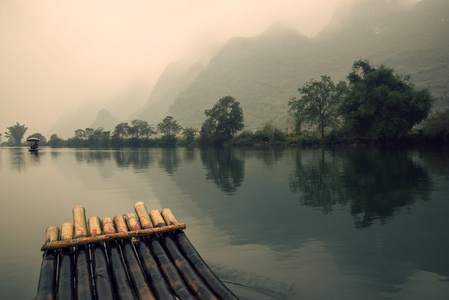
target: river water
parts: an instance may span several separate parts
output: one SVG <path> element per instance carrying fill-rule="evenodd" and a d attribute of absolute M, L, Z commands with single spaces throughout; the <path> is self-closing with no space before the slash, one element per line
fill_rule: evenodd
<path fill-rule="evenodd" d="M 134 203 L 142 200 L 149 210 L 171 208 L 178 220 L 187 224 L 186 234 L 203 258 L 240 299 L 449 299 L 449 151 L 445 149 L 413 149 L 352 147 L 329 149 L 310 148 L 264 149 L 189 149 L 185 148 L 100 150 L 80 149 L 55 149 L 43 147 L 37 156 L 24 148 L 0 148 L 1 237 L 0 276 L 0 299 L 34 299 L 42 257 L 40 249 L 44 241 L 45 229 L 49 226 L 72 222 L 72 208 L 77 205 L 84 205 L 88 217 L 95 215 L 101 218 L 132 212 Z"/>

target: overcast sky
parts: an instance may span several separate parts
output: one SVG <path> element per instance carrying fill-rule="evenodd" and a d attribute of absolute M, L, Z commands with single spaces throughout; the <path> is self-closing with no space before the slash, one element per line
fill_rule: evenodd
<path fill-rule="evenodd" d="M 197 50 L 199 45 L 214 42 L 223 43 L 235 36 L 254 36 L 263 32 L 272 24 L 281 20 L 294 26 L 303 34 L 310 37 L 314 35 L 328 23 L 335 8 L 343 0 L 217 0 L 165 1 L 147 0 L 120 1 L 76 0 L 32 1 L 10 0 L 0 0 L 0 133 L 4 135 L 6 128 L 18 122 L 28 127 L 25 137 L 36 132 L 47 135 L 49 129 L 64 111 L 77 108 L 82 102 L 107 102 L 124 93 L 132 86 L 138 84 L 148 86 L 148 94 L 142 102 L 150 95 L 153 84 L 169 62 L 181 59 Z"/>

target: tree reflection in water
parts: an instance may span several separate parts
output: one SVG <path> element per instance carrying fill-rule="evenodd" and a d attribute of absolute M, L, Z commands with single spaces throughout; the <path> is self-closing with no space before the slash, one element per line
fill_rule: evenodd
<path fill-rule="evenodd" d="M 100 164 L 100 165 L 111 160 L 111 153 L 108 151 L 90 150 L 80 149 L 76 149 L 75 152 L 75 157 L 77 162 L 80 163 L 86 162 L 88 164 Z"/>
<path fill-rule="evenodd" d="M 135 149 L 123 149 L 114 151 L 114 159 L 118 167 L 121 168 L 133 167 L 135 169 L 145 169 L 149 168 L 149 166 L 153 164 L 154 158 L 150 153 L 148 149 L 144 148 L 139 148 Z"/>
<path fill-rule="evenodd" d="M 356 228 L 368 228 L 376 219 L 383 223 L 405 208 L 414 203 L 417 197 L 426 201 L 433 186 L 429 175 L 425 169 L 413 162 L 408 152 L 394 149 L 373 149 L 347 148 L 330 150 L 312 151 L 304 150 L 297 152 L 296 169 L 290 176 L 290 188 L 296 193 L 301 192 L 300 200 L 303 205 L 322 208 L 323 213 L 330 213 L 336 204 L 349 205 Z"/>
<path fill-rule="evenodd" d="M 10 159 L 11 170 L 17 170 L 19 174 L 20 173 L 26 170 L 25 157 L 25 152 L 21 150 L 23 149 L 17 148 L 16 149 L 12 149 Z"/>
<path fill-rule="evenodd" d="M 244 179 L 244 160 L 236 157 L 234 149 L 225 147 L 223 148 L 205 148 L 201 150 L 201 159 L 203 164 L 207 170 L 206 180 L 213 180 L 217 187 L 227 194 L 231 194 L 235 193 L 237 188 L 241 185 Z"/>
<path fill-rule="evenodd" d="M 164 169 L 166 173 L 170 176 L 172 176 L 177 169 L 181 162 L 181 160 L 178 155 L 177 152 L 177 148 L 173 147 L 168 147 L 170 148 L 162 148 L 161 151 L 161 156 L 158 162 L 160 168 Z"/>
<path fill-rule="evenodd" d="M 317 151 L 315 149 L 311 150 L 298 151 L 296 157 L 296 171 L 290 175 L 289 187 L 296 193 L 301 192 L 300 200 L 303 205 L 314 207 L 321 207 L 324 214 L 332 212 L 334 204 L 347 204 L 342 189 L 338 184 L 339 168 L 339 162 L 331 151 Z"/>

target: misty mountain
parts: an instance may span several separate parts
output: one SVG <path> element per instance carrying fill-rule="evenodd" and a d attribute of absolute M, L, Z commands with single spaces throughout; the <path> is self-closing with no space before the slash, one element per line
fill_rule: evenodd
<path fill-rule="evenodd" d="M 132 85 L 122 93 L 106 102 L 94 101 L 84 102 L 75 110 L 67 110 L 57 121 L 51 128 L 48 135 L 56 133 L 60 138 L 69 138 L 74 136 L 74 132 L 78 129 L 95 128 L 101 127 L 112 132 L 116 125 L 121 122 L 129 121 L 128 117 L 139 107 L 143 106 L 151 88 L 142 83 L 137 83 Z"/>
<path fill-rule="evenodd" d="M 212 58 L 208 66 L 198 73 L 186 71 L 175 75 L 163 85 L 165 78 L 161 78 L 161 87 L 154 103 L 149 105 L 147 111 L 153 104 L 153 111 L 159 105 L 166 109 L 174 94 L 178 94 L 168 111 L 182 126 L 200 126 L 205 118 L 204 110 L 210 108 L 222 97 L 230 95 L 240 102 L 244 112 L 246 128 L 257 128 L 270 121 L 279 128 L 285 128 L 288 118 L 288 100 L 292 97 L 299 97 L 298 88 L 312 78 L 318 79 L 323 73 L 331 76 L 334 82 L 345 79 L 351 69 L 353 62 L 359 59 L 368 59 L 374 65 L 384 64 L 393 68 L 401 75 L 409 74 L 418 88 L 429 87 L 435 96 L 439 96 L 447 89 L 449 77 L 449 2 L 445 0 L 422 0 L 411 7 L 403 1 L 395 0 L 385 1 L 367 0 L 342 7 L 337 10 L 332 21 L 320 34 L 313 38 L 304 37 L 294 29 L 277 24 L 272 26 L 261 35 L 249 38 L 233 38 Z M 141 111 L 141 116 L 151 117 L 150 112 Z M 160 116 L 156 120 L 149 120 L 150 124 L 159 122 Z"/>
<path fill-rule="evenodd" d="M 149 98 L 144 106 L 136 111 L 131 115 L 130 119 L 137 119 L 148 120 L 152 123 L 157 124 L 168 115 L 169 108 L 180 93 L 182 91 L 186 89 L 198 75 L 206 67 L 206 63 L 202 61 L 190 63 L 190 62 L 181 61 L 170 63 L 159 78 Z"/>
<path fill-rule="evenodd" d="M 116 125 L 120 123 L 120 120 L 112 115 L 109 111 L 105 109 L 101 109 L 98 114 L 96 120 L 88 127 L 91 128 L 96 129 L 100 127 L 101 127 L 106 131 L 110 131 L 112 135 L 112 133 Z"/>

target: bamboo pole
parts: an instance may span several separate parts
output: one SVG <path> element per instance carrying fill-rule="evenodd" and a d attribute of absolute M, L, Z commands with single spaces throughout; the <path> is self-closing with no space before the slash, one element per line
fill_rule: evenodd
<path fill-rule="evenodd" d="M 74 207 L 73 211 L 74 229 L 74 234 L 75 238 L 80 238 L 88 236 L 87 226 L 86 222 L 85 211 L 84 207 L 80 205 L 79 205 L 75 207 Z"/>
<path fill-rule="evenodd" d="M 112 218 L 108 217 L 106 217 L 102 219 L 101 223 L 102 225 L 102 229 L 104 234 L 112 234 L 116 233 L 113 222 Z"/>
<path fill-rule="evenodd" d="M 134 205 L 137 216 L 143 229 L 152 228 L 153 226 L 149 215 L 145 205 L 143 202 L 138 202 Z"/>
<path fill-rule="evenodd" d="M 57 261 L 58 257 L 57 252 L 58 251 L 50 250 L 44 252 L 43 256 L 36 298 L 36 300 L 51 299 L 56 299 L 56 279 Z M 49 226 L 46 230 L 46 242 L 51 243 L 59 239 L 59 228 L 56 226 Z"/>
<path fill-rule="evenodd" d="M 101 225 L 99 217 L 95 216 L 91 216 L 88 220 L 89 235 L 95 237 L 99 235 L 102 235 L 102 232 Z"/>
<path fill-rule="evenodd" d="M 124 300 L 133 300 L 135 299 L 131 284 L 128 277 L 126 268 L 125 268 L 119 244 L 114 240 L 106 242 L 106 247 L 109 259 L 111 275 L 111 279 L 114 286 L 117 299 Z M 112 234 L 116 232 L 115 231 L 113 221 L 110 217 L 106 217 L 102 219 L 102 228 L 104 233 Z"/>
<path fill-rule="evenodd" d="M 92 245 L 91 249 L 92 263 L 92 270 L 94 275 L 94 279 L 96 295 L 98 300 L 111 300 L 115 299 L 115 295 L 113 289 L 110 276 L 109 267 L 104 248 L 102 243 L 99 243 Z M 88 219 L 89 228 L 89 232 L 91 236 L 96 236 L 102 233 L 101 227 L 100 220 L 97 216 L 93 216 Z"/>
<path fill-rule="evenodd" d="M 166 225 L 179 225 L 179 223 L 172 212 L 169 208 L 166 208 L 161 211 L 161 214 L 164 220 Z"/>
<path fill-rule="evenodd" d="M 66 248 L 61 250 L 59 258 L 58 278 L 58 299 L 63 300 L 67 299 L 69 300 L 73 299 L 74 282 L 73 273 L 73 257 L 71 248 Z M 73 223 L 64 223 L 61 227 L 61 240 L 69 240 L 73 238 L 74 228 Z"/>
<path fill-rule="evenodd" d="M 133 231 L 114 233 L 109 233 L 101 235 L 94 237 L 84 237 L 67 240 L 63 241 L 47 242 L 41 247 L 41 251 L 68 248 L 75 246 L 80 246 L 98 243 L 112 241 L 117 240 L 128 239 L 132 237 L 139 237 L 174 231 L 181 229 L 186 229 L 186 224 L 181 223 L 178 228 L 178 226 L 166 226 L 158 228 L 152 228 L 144 229 L 137 231 Z"/>
<path fill-rule="evenodd" d="M 184 280 L 179 273 L 179 272 L 168 256 L 160 242 L 160 239 L 158 235 L 153 235 L 149 236 L 145 236 L 144 239 L 147 244 L 150 248 L 154 254 L 154 256 L 160 267 L 162 272 L 167 280 L 171 288 L 175 293 L 178 298 L 183 299 L 195 299 Z M 151 219 L 148 214 L 146 207 L 143 203 L 138 203 L 138 208 L 139 206 L 142 211 L 137 215 L 141 216 L 142 214 L 145 218 L 140 217 L 140 221 L 142 225 L 147 223 L 147 226 L 152 225 Z M 161 227 L 153 229 L 156 230 Z"/>
<path fill-rule="evenodd" d="M 77 299 L 87 300 L 88 299 L 94 299 L 93 289 L 92 284 L 92 279 L 90 265 L 90 259 L 89 248 L 86 244 L 82 246 L 78 246 L 75 252 L 75 287 L 76 295 Z M 73 217 L 75 239 L 80 238 L 87 236 L 88 234 L 84 207 L 80 206 L 76 206 L 73 210 Z"/>
<path fill-rule="evenodd" d="M 172 293 L 154 258 L 148 245 L 143 241 L 138 240 L 133 244 L 136 250 L 139 257 L 142 268 L 147 277 L 148 282 L 150 285 L 157 299 L 172 300 L 176 299 Z M 137 219 L 136 215 L 132 214 L 126 214 L 126 221 L 129 229 L 136 230 L 140 229 L 139 221 Z M 150 219 L 145 219 L 145 215 L 141 215 L 144 221 Z"/>
<path fill-rule="evenodd" d="M 156 299 L 150 289 L 146 282 L 144 274 L 139 263 L 130 240 L 129 239 L 125 239 L 120 241 L 123 255 L 133 287 L 134 287 L 134 291 L 138 299 Z M 123 216 L 121 215 L 116 215 L 113 220 L 117 231 L 127 233 L 127 226 Z"/>
<path fill-rule="evenodd" d="M 127 230 L 136 231 L 141 229 L 139 223 L 135 214 L 133 213 L 129 213 L 124 216 L 125 223 L 126 221 Z"/>
<path fill-rule="evenodd" d="M 238 299 L 224 284 L 215 274 L 206 263 L 199 254 L 191 243 L 187 236 L 182 230 L 172 233 L 175 238 L 178 246 L 184 254 L 187 259 L 196 271 L 201 277 L 211 290 L 221 299 Z M 167 225 L 177 225 L 179 224 L 175 217 L 170 209 L 164 208 L 161 213 Z"/>
<path fill-rule="evenodd" d="M 162 236 L 162 240 L 172 260 L 179 272 L 186 282 L 190 289 L 198 299 L 203 299 L 207 300 L 214 299 L 218 299 L 213 293 L 207 286 L 193 268 L 188 261 L 182 254 L 170 235 L 166 234 Z M 157 210 L 151 210 L 150 216 L 154 224 L 162 224 L 158 226 L 166 225 L 161 213 Z"/>
<path fill-rule="evenodd" d="M 155 209 L 153 209 L 150 213 L 150 217 L 155 228 L 156 227 L 161 227 L 166 225 L 164 220 L 161 214 L 160 214 L 159 210 Z"/>

